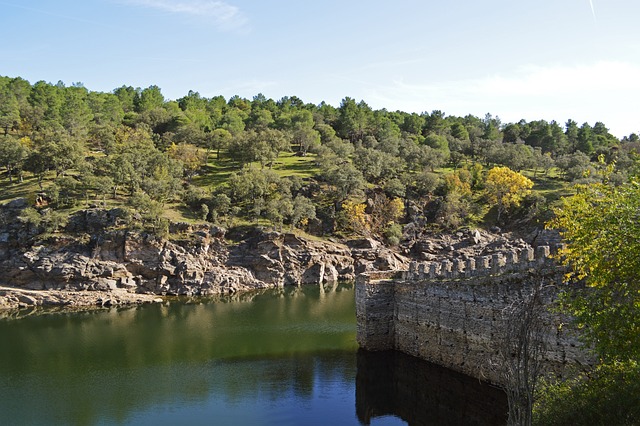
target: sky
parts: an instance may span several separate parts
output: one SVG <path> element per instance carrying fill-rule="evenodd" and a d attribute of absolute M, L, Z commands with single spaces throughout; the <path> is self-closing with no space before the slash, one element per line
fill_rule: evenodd
<path fill-rule="evenodd" d="M 237 95 L 249 99 L 260 93 L 275 100 L 294 95 L 315 105 L 323 101 L 337 107 L 346 96 L 364 101 L 372 108 L 422 113 L 440 109 L 447 115 L 498 116 L 503 123 L 544 119 L 564 124 L 569 118 L 581 123 L 603 122 L 617 138 L 640 132 L 640 0 L 261 0 L 55 0 L 0 0 L 0 75 L 69 85 L 79 82 L 90 90 L 109 92 L 123 85 L 143 88 L 158 85 L 167 99 L 178 99 L 193 90 L 206 97 Z"/>

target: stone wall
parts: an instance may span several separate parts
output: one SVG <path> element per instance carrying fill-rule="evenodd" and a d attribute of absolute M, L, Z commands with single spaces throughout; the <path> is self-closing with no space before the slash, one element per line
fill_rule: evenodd
<path fill-rule="evenodd" d="M 554 300 L 561 285 L 564 271 L 549 258 L 550 247 L 537 247 L 536 257 L 532 248 L 470 259 L 464 262 L 454 261 L 412 263 L 408 271 L 358 275 L 356 282 L 357 337 L 360 347 L 373 351 L 394 349 L 495 384 L 501 384 L 500 369 L 502 361 L 498 348 L 501 343 L 505 308 L 529 295 L 535 286 L 543 281 L 545 290 L 540 294 L 545 304 L 549 304 Z M 543 357 L 545 371 L 562 376 L 570 365 L 580 366 L 589 365 L 591 360 L 568 325 L 568 318 L 547 311 L 544 316 L 544 336 L 545 350 Z"/>

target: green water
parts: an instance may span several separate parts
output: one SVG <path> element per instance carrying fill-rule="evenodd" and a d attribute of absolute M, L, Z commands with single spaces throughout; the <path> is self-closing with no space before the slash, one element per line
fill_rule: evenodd
<path fill-rule="evenodd" d="M 474 380 L 449 374 L 414 359 L 396 354 L 369 354 L 357 351 L 355 339 L 354 289 L 352 285 L 341 284 L 329 289 L 314 287 L 282 289 L 213 300 L 172 301 L 167 304 L 76 313 L 34 314 L 0 321 L 0 424 L 14 425 L 33 424 L 109 425 L 114 424 L 313 425 L 404 424 L 442 424 L 442 418 L 434 417 L 436 410 L 452 421 L 451 412 L 465 411 L 470 417 L 487 408 L 486 424 L 500 424 L 503 407 L 495 414 L 489 408 L 497 404 L 495 399 L 470 403 L 466 394 L 450 395 L 450 386 L 462 383 L 462 388 L 476 386 Z M 412 400 L 418 392 L 411 387 L 424 388 L 424 380 L 431 381 L 433 390 L 418 402 Z M 420 383 L 411 383 L 421 375 L 427 377 Z M 417 410 L 415 403 L 426 408 Z"/>

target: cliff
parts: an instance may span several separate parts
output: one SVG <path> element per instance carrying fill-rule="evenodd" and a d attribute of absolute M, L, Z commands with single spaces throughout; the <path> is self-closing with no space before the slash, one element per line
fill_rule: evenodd
<path fill-rule="evenodd" d="M 126 295 L 191 295 L 204 296 L 291 285 L 332 283 L 341 280 L 354 280 L 356 272 L 380 269 L 394 269 L 407 266 L 408 259 L 391 251 L 372 240 L 354 240 L 341 243 L 305 238 L 289 233 L 264 232 L 257 229 L 239 243 L 230 243 L 225 240 L 225 229 L 212 225 L 171 224 L 168 239 L 125 228 L 121 222 L 122 210 L 87 209 L 74 214 L 62 231 L 45 238 L 29 225 L 16 220 L 25 204 L 20 202 L 12 202 L 0 208 L 0 219 L 4 219 L 0 231 L 0 285 L 7 287 L 0 292 L 0 307 L 15 307 L 32 305 L 101 304 L 139 303 L 158 299 Z M 85 292 L 103 292 L 87 298 Z"/>

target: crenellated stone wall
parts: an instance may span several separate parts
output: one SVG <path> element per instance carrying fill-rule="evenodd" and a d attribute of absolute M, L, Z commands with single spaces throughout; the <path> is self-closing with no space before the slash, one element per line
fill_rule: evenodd
<path fill-rule="evenodd" d="M 361 348 L 374 351 L 394 349 L 501 386 L 500 368 L 502 359 L 498 349 L 502 339 L 503 311 L 509 306 L 527 296 L 542 282 L 544 286 L 541 296 L 544 304 L 551 304 L 557 295 L 559 286 L 563 285 L 564 269 L 555 264 L 549 256 L 552 250 L 547 246 L 540 246 L 535 251 L 531 248 L 469 259 L 437 262 L 413 262 L 407 271 L 390 271 L 359 275 L 356 280 L 357 339 Z M 578 341 L 576 333 L 568 324 L 568 318 L 556 313 L 546 312 L 543 317 L 545 351 L 542 356 L 546 372 L 562 376 L 569 366 L 582 367 L 592 363 L 592 359 Z"/>

